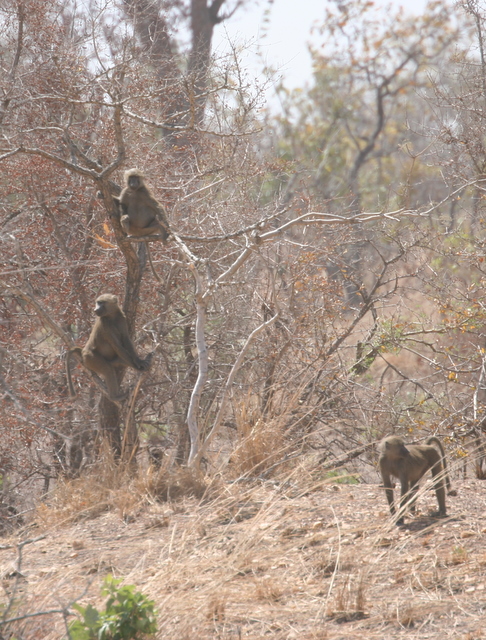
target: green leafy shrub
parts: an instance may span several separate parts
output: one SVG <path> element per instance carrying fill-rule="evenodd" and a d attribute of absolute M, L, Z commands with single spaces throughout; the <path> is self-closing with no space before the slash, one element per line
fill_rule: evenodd
<path fill-rule="evenodd" d="M 357 478 L 355 474 L 350 474 L 345 471 L 341 470 L 335 470 L 333 471 L 326 472 L 325 477 L 328 478 L 333 478 L 336 484 L 359 484 L 359 480 Z"/>
<path fill-rule="evenodd" d="M 69 625 L 69 629 L 71 640 L 136 640 L 148 635 L 153 635 L 157 630 L 155 616 L 154 603 L 141 593 L 136 591 L 133 585 L 118 586 L 121 581 L 108 574 L 101 590 L 101 595 L 109 595 L 104 611 L 100 612 L 91 605 L 84 607 L 76 604 L 72 607 L 82 616 L 81 620 L 77 619 Z"/>

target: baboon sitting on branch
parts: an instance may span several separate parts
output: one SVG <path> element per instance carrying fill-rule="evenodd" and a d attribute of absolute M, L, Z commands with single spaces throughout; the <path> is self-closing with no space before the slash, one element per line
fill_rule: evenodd
<path fill-rule="evenodd" d="M 389 436 L 383 439 L 379 445 L 380 451 L 379 465 L 391 514 L 395 515 L 394 495 L 391 477 L 395 477 L 400 481 L 401 489 L 401 497 L 397 525 L 403 524 L 405 507 L 408 503 L 413 513 L 419 481 L 430 468 L 434 479 L 434 483 L 439 509 L 438 515 L 442 517 L 446 516 L 444 478 L 446 483 L 449 495 L 456 495 L 456 492 L 451 490 L 450 480 L 448 475 L 444 450 L 438 438 L 434 436 L 428 438 L 425 445 L 406 445 L 401 437 Z M 434 447 L 432 443 L 438 446 L 439 451 Z"/>
<path fill-rule="evenodd" d="M 126 170 L 124 177 L 126 185 L 119 197 L 113 197 L 114 202 L 121 210 L 121 225 L 124 231 L 130 236 L 142 237 L 154 234 L 160 234 L 165 244 L 170 234 L 170 228 L 164 208 L 155 198 L 145 183 L 143 173 L 137 169 Z"/>
<path fill-rule="evenodd" d="M 147 238 L 154 235 L 160 237 L 165 245 L 171 233 L 164 207 L 157 201 L 145 183 L 143 173 L 135 168 L 125 172 L 124 178 L 126 184 L 119 197 L 112 196 L 120 215 L 120 224 L 128 237 L 140 237 Z M 151 252 L 148 244 L 146 244 L 147 253 L 150 265 L 155 278 L 161 283 L 161 279 L 156 272 L 152 259 Z"/>

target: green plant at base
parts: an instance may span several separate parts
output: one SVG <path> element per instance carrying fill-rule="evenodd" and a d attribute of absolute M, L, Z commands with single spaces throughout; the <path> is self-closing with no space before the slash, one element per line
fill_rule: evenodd
<path fill-rule="evenodd" d="M 336 484 L 359 484 L 359 480 L 357 479 L 356 474 L 350 474 L 345 471 L 337 470 L 332 471 L 326 472 L 325 477 L 331 479 L 329 478 L 333 478 Z"/>
<path fill-rule="evenodd" d="M 72 607 L 82 616 L 82 620 L 76 620 L 69 625 L 69 632 L 71 640 L 136 640 L 144 636 L 156 634 L 157 628 L 155 617 L 154 603 L 141 593 L 136 591 L 133 585 L 118 586 L 121 581 L 108 574 L 101 590 L 101 595 L 109 595 L 104 611 L 100 612 L 91 605 L 84 607 L 76 604 Z"/>

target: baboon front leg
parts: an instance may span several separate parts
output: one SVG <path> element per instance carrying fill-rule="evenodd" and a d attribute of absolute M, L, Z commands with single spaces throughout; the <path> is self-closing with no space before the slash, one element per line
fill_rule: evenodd
<path fill-rule="evenodd" d="M 409 493 L 409 498 L 408 503 L 411 513 L 415 513 L 415 505 L 417 498 L 417 493 L 419 486 L 418 481 L 412 483 Z"/>
<path fill-rule="evenodd" d="M 405 478 L 400 478 L 401 486 L 401 493 L 399 514 L 399 518 L 397 521 L 397 525 L 403 524 L 405 511 L 410 498 L 410 494 L 409 491 L 410 489 L 408 480 Z"/>
<path fill-rule="evenodd" d="M 393 516 L 395 513 L 394 498 L 394 494 L 393 485 L 391 482 L 390 476 L 382 473 L 383 482 L 385 489 L 386 496 L 389 506 L 390 512 Z"/>

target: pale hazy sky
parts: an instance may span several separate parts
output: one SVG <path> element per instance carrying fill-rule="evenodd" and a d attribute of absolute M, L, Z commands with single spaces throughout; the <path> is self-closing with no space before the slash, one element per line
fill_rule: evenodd
<path fill-rule="evenodd" d="M 250 3 L 249 9 L 241 9 L 228 21 L 216 27 L 213 39 L 213 51 L 217 55 L 226 51 L 229 42 L 239 45 L 249 44 L 249 52 L 242 56 L 243 66 L 257 74 L 262 67 L 265 61 L 278 69 L 285 78 L 285 84 L 292 88 L 302 86 L 311 79 L 311 62 L 307 46 L 311 38 L 311 29 L 314 23 L 323 23 L 326 0 L 274 0 L 269 16 L 269 23 L 263 24 L 264 12 L 268 5 L 265 1 L 256 7 Z M 376 4 L 403 6 L 408 12 L 421 13 L 426 5 L 426 0 L 376 0 Z"/>

